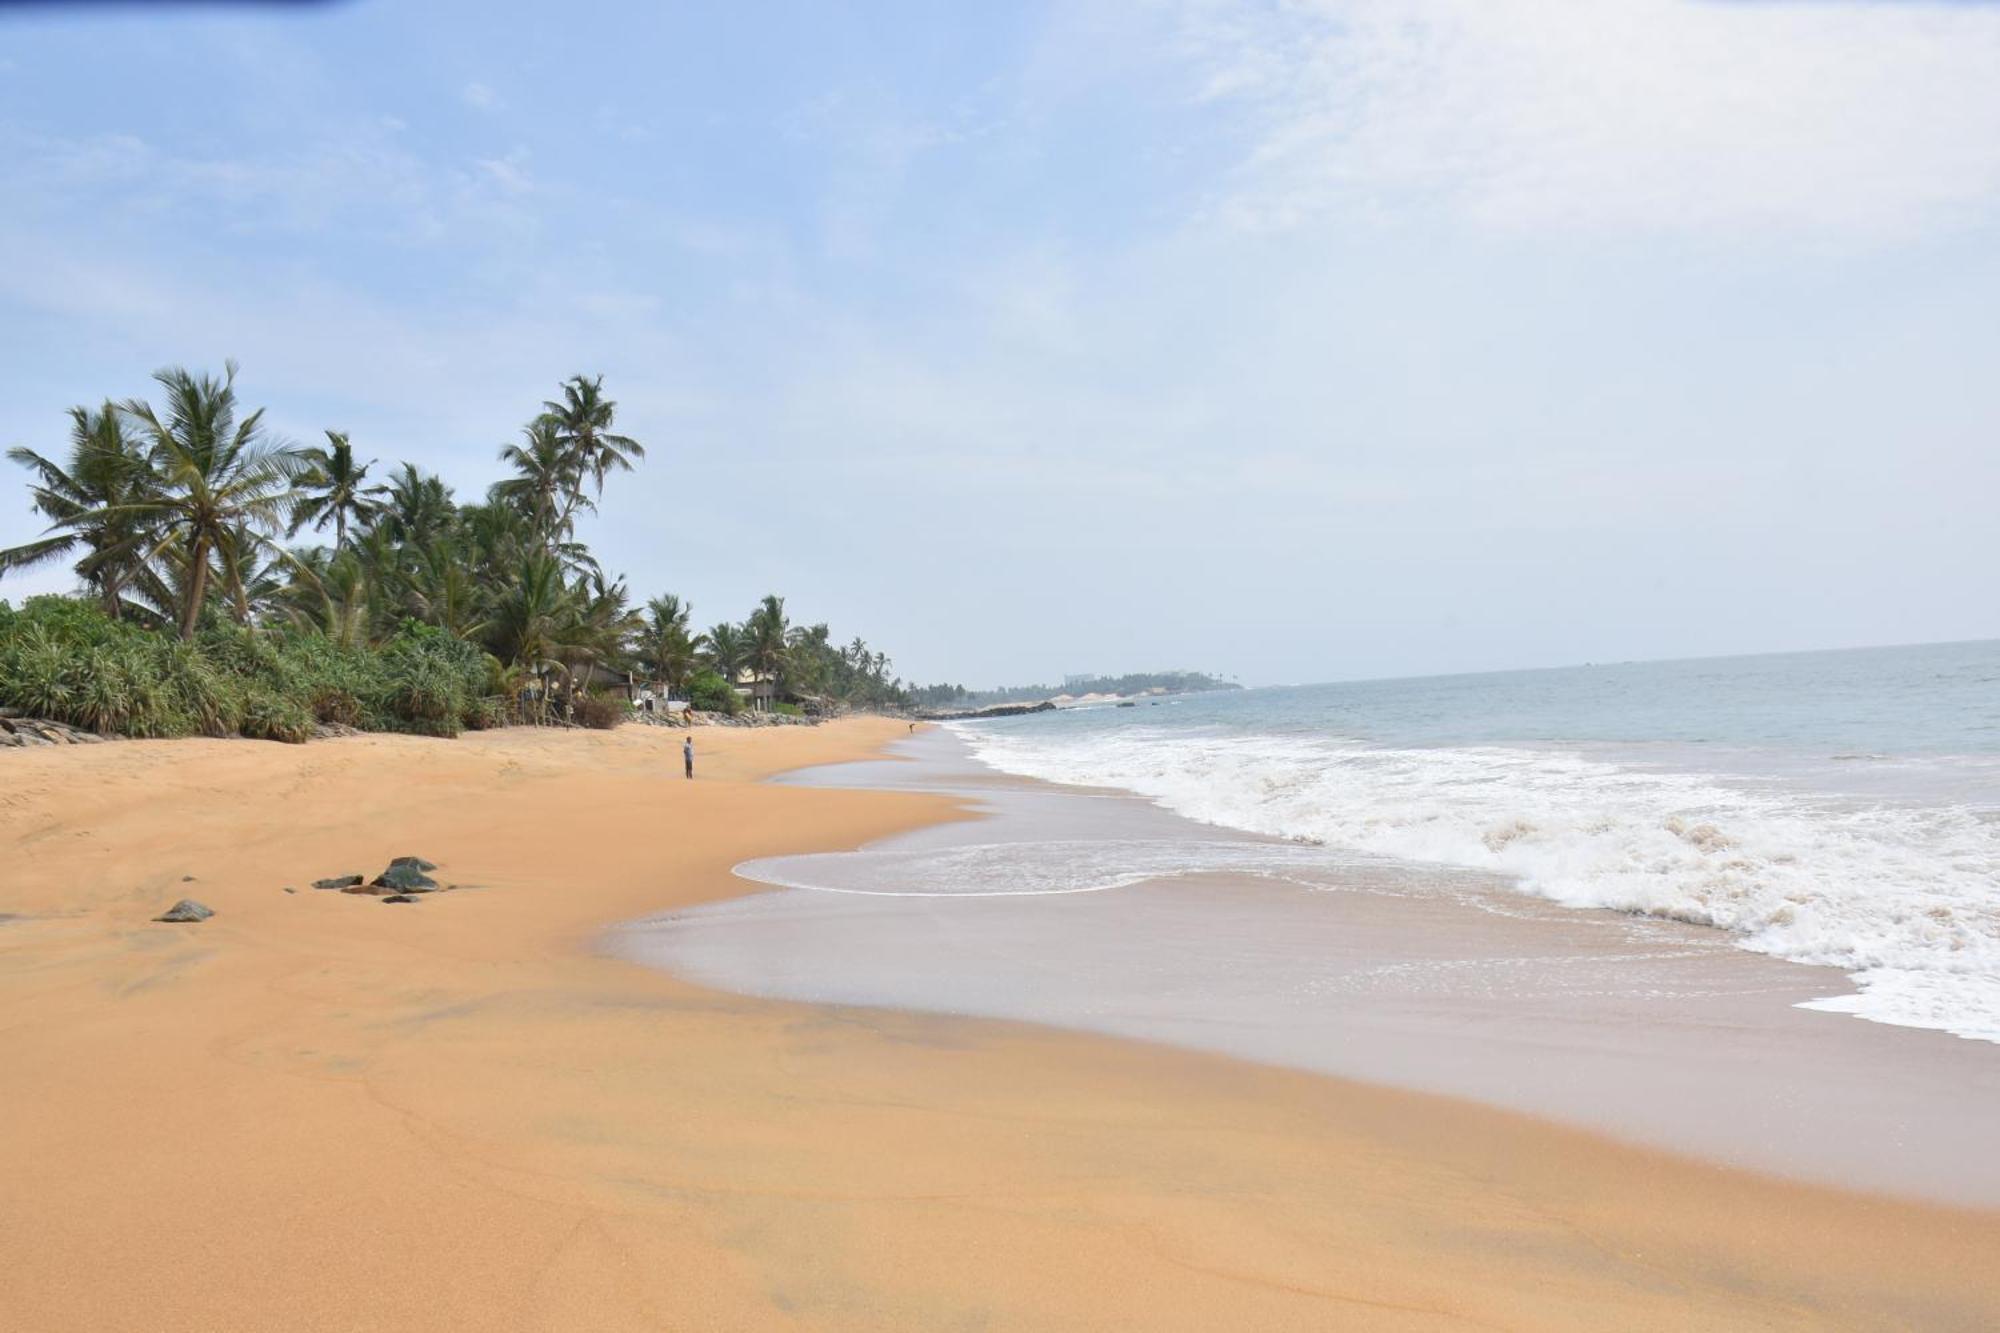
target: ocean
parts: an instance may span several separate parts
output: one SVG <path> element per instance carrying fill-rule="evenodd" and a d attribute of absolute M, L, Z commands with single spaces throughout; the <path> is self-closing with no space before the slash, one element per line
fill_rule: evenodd
<path fill-rule="evenodd" d="M 1713 928 L 1747 951 L 1848 971 L 1859 991 L 1806 1003 L 1867 1019 L 2000 1043 L 2000 640 L 1968 643 L 1640 663 L 1219 692 L 952 725 L 982 761 L 1003 772 L 1078 787 L 1124 789 L 1197 822 L 1378 859 L 1421 884 L 1425 867 L 1475 873 L 1516 893 L 1579 909 L 1606 909 Z M 1038 892 L 1082 891 L 1160 870 L 1042 860 Z"/>

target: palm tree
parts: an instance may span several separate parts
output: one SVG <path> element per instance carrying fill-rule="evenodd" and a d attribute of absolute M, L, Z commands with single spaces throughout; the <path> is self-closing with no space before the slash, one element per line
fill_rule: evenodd
<path fill-rule="evenodd" d="M 290 532 L 292 536 L 309 523 L 315 532 L 323 531 L 329 520 L 335 525 L 335 553 L 345 550 L 349 523 L 364 523 L 376 507 L 361 487 L 373 462 L 357 466 L 347 433 L 327 430 L 328 448 L 311 448 L 302 455 L 309 468 L 298 484 L 303 493 L 295 508 Z"/>
<path fill-rule="evenodd" d="M 503 446 L 499 458 L 514 467 L 518 475 L 495 484 L 492 490 L 494 498 L 510 504 L 526 517 L 551 553 L 573 529 L 573 513 L 581 499 L 581 471 L 554 418 L 544 414 L 523 428 L 523 443 Z"/>
<path fill-rule="evenodd" d="M 371 600 L 373 591 L 366 563 L 358 548 L 335 554 L 321 547 L 293 553 L 290 559 L 290 581 L 274 599 L 284 620 L 297 627 L 314 630 L 341 647 L 352 649 L 367 645 L 373 613 Z"/>
<path fill-rule="evenodd" d="M 567 661 L 595 666 L 621 664 L 627 659 L 630 640 L 642 625 L 641 617 L 630 609 L 628 591 L 622 579 L 606 580 L 601 573 L 592 573 L 578 589 L 577 622 L 565 645 L 568 651 Z"/>
<path fill-rule="evenodd" d="M 708 660 L 712 668 L 732 686 L 747 661 L 748 637 L 742 628 L 732 623 L 724 622 L 712 627 L 705 635 Z"/>
<path fill-rule="evenodd" d="M 767 680 L 769 693 L 777 693 L 781 674 L 786 664 L 788 624 L 782 598 L 773 593 L 764 597 L 745 624 L 748 639 L 747 658 L 757 677 L 756 689 L 759 694 L 764 694 Z"/>
<path fill-rule="evenodd" d="M 247 531 L 238 530 L 228 545 L 217 549 L 214 576 L 220 579 L 233 618 L 241 625 L 249 625 L 259 611 L 267 611 L 275 605 L 286 583 L 281 570 L 293 558 L 280 550 L 276 559 L 264 560 L 265 552 L 276 549 L 275 544 L 263 541 Z"/>
<path fill-rule="evenodd" d="M 830 645 L 830 630 L 827 624 L 819 623 L 808 627 L 796 627 L 789 631 L 787 654 L 787 679 L 793 690 L 822 695 L 830 693 L 829 666 L 835 655 Z"/>
<path fill-rule="evenodd" d="M 631 471 L 634 459 L 644 460 L 646 450 L 635 440 L 613 432 L 616 404 L 602 395 L 602 375 L 590 379 L 577 374 L 563 384 L 561 401 L 544 401 L 544 418 L 551 425 L 571 464 L 573 485 L 563 513 L 564 523 L 583 500 L 581 480 L 589 475 L 600 497 L 605 477 L 611 470 Z"/>
<path fill-rule="evenodd" d="M 675 595 L 667 594 L 649 600 L 643 632 L 643 654 L 667 689 L 670 697 L 678 690 L 683 689 L 696 661 L 697 641 L 690 634 L 691 607 Z"/>
<path fill-rule="evenodd" d="M 242 558 L 241 546 L 269 544 L 265 533 L 281 526 L 294 502 L 293 483 L 300 466 L 298 453 L 265 437 L 261 408 L 238 420 L 233 384 L 238 366 L 230 360 L 223 379 L 194 375 L 176 366 L 154 376 L 167 393 L 167 415 L 164 420 L 144 400 L 129 400 L 121 409 L 140 426 L 156 481 L 139 499 L 98 511 L 108 516 L 115 511 L 138 516 L 154 525 L 152 558 L 171 550 L 183 561 L 186 574 L 178 620 L 181 639 L 191 639 L 206 601 L 212 563 L 220 560 L 226 567 Z"/>
<path fill-rule="evenodd" d="M 407 547 L 426 547 L 455 527 L 457 515 L 450 488 L 437 475 L 424 473 L 412 463 L 404 462 L 387 484 L 372 488 L 369 495 L 380 498 L 374 509 L 374 522 L 397 544 Z"/>
<path fill-rule="evenodd" d="M 116 618 L 124 611 L 123 594 L 143 568 L 146 522 L 131 506 L 147 497 L 153 479 L 147 456 L 130 437 L 116 405 L 107 401 L 97 413 L 80 406 L 71 408 L 70 454 L 66 468 L 24 446 L 8 450 L 8 458 L 38 474 L 39 482 L 31 487 L 32 508 L 52 520 L 44 538 L 0 552 L 0 574 L 83 552 L 75 568 L 84 583 L 95 590 L 106 613 Z"/>
<path fill-rule="evenodd" d="M 482 593 L 475 576 L 464 559 L 464 554 L 450 539 L 438 538 L 417 554 L 417 559 L 403 580 L 404 605 L 415 618 L 443 629 L 459 639 L 472 639 L 484 630 L 488 622 L 483 618 Z"/>
<path fill-rule="evenodd" d="M 507 586 L 494 610 L 491 635 L 495 654 L 503 663 L 524 669 L 539 680 L 552 670 L 565 671 L 563 660 L 576 616 L 575 600 L 563 582 L 560 564 L 551 556 L 538 550 L 525 556 L 513 581 Z M 540 710 L 546 717 L 546 692 Z"/>

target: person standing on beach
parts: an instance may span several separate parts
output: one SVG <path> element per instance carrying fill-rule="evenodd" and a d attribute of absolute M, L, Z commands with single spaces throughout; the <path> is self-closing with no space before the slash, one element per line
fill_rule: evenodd
<path fill-rule="evenodd" d="M 685 775 L 689 781 L 694 777 L 694 749 L 691 736 L 684 738 L 683 752 Z"/>

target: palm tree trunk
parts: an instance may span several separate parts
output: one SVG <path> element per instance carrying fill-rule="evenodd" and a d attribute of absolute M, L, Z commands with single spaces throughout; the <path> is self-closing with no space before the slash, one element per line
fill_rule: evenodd
<path fill-rule="evenodd" d="M 207 560 L 208 546 L 206 539 L 197 539 L 190 556 L 189 586 L 179 634 L 183 641 L 192 640 L 205 598 L 208 572 Z"/>

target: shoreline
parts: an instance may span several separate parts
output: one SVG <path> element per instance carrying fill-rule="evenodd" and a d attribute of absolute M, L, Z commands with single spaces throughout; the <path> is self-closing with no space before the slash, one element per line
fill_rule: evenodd
<path fill-rule="evenodd" d="M 1827 992 L 1852 987 L 1841 973 L 1746 952 L 1722 930 L 1534 899 L 1495 878 L 1313 847 L 1196 823 L 1134 793 L 1053 785 L 993 769 L 960 737 L 940 735 L 891 745 L 899 764 L 870 762 L 788 775 L 778 780 L 834 788 L 930 792 L 974 804 L 982 819 L 901 834 L 858 851 L 757 860 L 735 870 L 765 891 L 613 932 L 611 951 L 738 994 L 1029 1022 L 1472 1101 L 1701 1160 L 1829 1186 L 1975 1208 L 2000 1208 L 2000 1173 L 1986 1147 L 2000 1103 L 2000 1068 L 1982 1042 L 1825 1013 Z"/>
<path fill-rule="evenodd" d="M 0 1065 L 26 1094 L 0 1104 L 0 1232 L 18 1259 L 0 1282 L 0 1317 L 34 1328 L 1300 1327 L 1874 1326 L 1978 1327 L 2000 1311 L 2000 1216 L 1798 1186 L 1641 1149 L 1474 1104 L 1019 1024 L 741 999 L 595 954 L 606 924 L 753 891 L 729 872 L 742 859 L 847 847 L 963 814 L 947 798 L 763 783 L 766 774 L 865 756 L 905 731 L 901 722 L 698 732 L 700 782 L 682 783 L 670 734 L 491 732 L 448 743 L 371 735 L 303 748 L 192 740 L 64 749 L 0 757 L 0 850 L 16 865 L 1 902 L 0 1007 Z M 402 908 L 307 888 L 308 881 L 407 853 L 438 860 L 440 880 L 481 885 Z M 146 919 L 181 895 L 219 909 L 200 926 L 153 925 Z"/>

